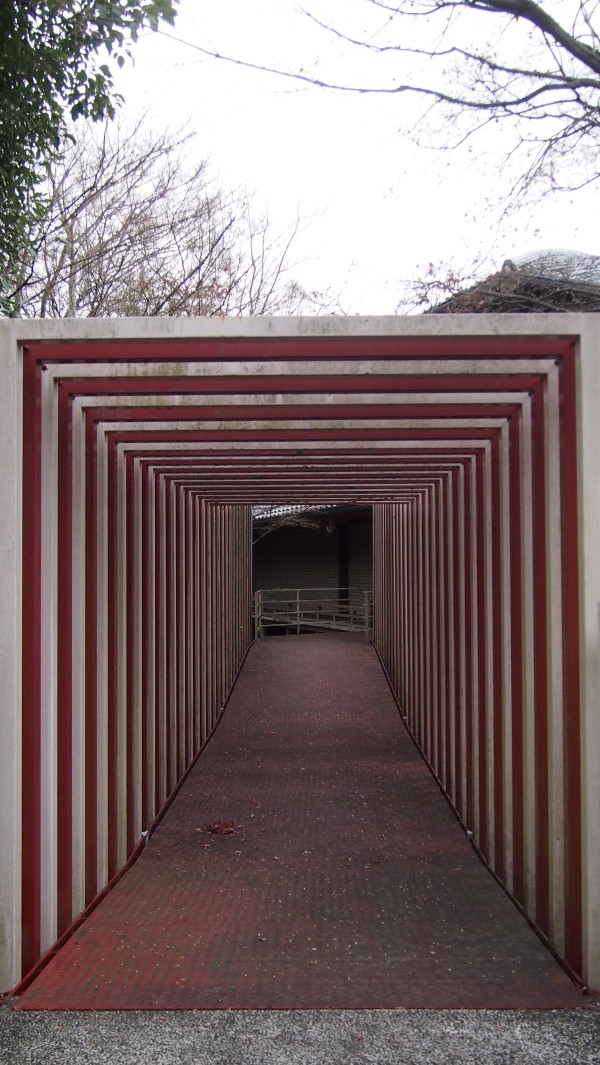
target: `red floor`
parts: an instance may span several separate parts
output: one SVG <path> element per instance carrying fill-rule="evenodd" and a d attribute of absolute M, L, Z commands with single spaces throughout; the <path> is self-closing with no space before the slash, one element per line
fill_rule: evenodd
<path fill-rule="evenodd" d="M 229 1009 L 428 1007 L 534 1008 L 584 1006 L 586 1002 L 479 862 L 404 729 L 372 647 L 356 637 L 332 634 L 264 639 L 252 649 L 222 723 L 140 859 L 19 1000 L 20 1009 Z M 233 821 L 235 831 L 214 835 L 203 828 Z"/>

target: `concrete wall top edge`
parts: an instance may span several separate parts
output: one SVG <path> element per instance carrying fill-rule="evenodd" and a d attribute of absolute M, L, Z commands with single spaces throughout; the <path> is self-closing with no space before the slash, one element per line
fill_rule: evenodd
<path fill-rule="evenodd" d="M 216 339 L 223 338 L 377 337 L 478 336 L 536 335 L 541 336 L 580 336 L 600 326 L 600 314 L 567 314 L 519 314 L 368 316 L 208 318 L 168 318 L 6 319 L 0 322 L 0 333 L 6 342 L 49 341 L 138 340 Z"/>

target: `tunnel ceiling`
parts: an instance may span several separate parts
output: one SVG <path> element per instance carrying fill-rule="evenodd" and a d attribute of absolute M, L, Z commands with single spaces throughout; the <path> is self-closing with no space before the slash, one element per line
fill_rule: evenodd
<path fill-rule="evenodd" d="M 182 492 L 193 492 L 214 503 L 372 503 L 414 499 L 442 474 L 496 446 L 509 446 L 537 395 L 542 397 L 544 409 L 558 402 L 560 357 L 571 347 L 567 338 L 471 338 L 453 339 L 342 339 L 147 342 L 46 343 L 28 345 L 25 365 L 31 403 L 35 405 L 34 375 L 57 388 L 58 441 L 67 446 L 78 437 L 121 457 L 144 477 L 162 477 Z"/>

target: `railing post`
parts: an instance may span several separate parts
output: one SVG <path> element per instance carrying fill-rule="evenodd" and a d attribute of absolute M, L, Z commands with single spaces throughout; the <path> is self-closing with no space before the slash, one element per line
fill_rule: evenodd
<path fill-rule="evenodd" d="M 256 638 L 262 638 L 262 594 L 260 590 L 255 592 L 255 622 Z"/>
<path fill-rule="evenodd" d="M 347 601 L 340 607 L 337 588 L 329 589 L 290 588 L 286 589 L 257 589 L 253 598 L 254 607 L 255 635 L 257 639 L 264 637 L 273 628 L 284 629 L 287 635 L 300 634 L 303 629 L 330 629 L 342 631 L 365 631 L 365 638 L 371 641 L 373 632 L 373 600 L 371 591 L 348 590 Z M 317 594 L 326 597 L 317 599 Z"/>

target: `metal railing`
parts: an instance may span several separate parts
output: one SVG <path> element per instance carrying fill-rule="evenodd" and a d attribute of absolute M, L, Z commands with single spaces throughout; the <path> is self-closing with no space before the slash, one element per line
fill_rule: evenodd
<path fill-rule="evenodd" d="M 276 631 L 285 634 L 298 634 L 306 632 L 331 630 L 340 631 L 363 631 L 367 640 L 372 639 L 373 619 L 373 592 L 350 588 L 276 588 L 256 590 L 254 600 L 255 636 L 259 638 Z"/>

